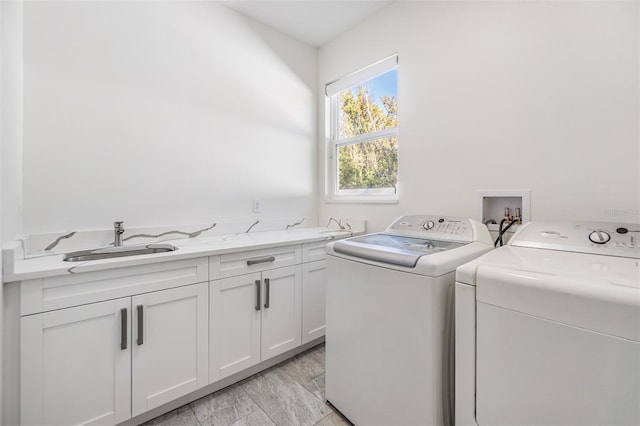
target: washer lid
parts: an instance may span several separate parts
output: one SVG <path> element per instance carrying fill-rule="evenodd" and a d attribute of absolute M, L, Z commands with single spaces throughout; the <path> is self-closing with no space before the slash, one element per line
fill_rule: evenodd
<path fill-rule="evenodd" d="M 333 251 L 359 258 L 408 267 L 415 267 L 420 257 L 461 247 L 468 243 L 463 243 L 423 239 L 383 233 L 377 233 L 368 235 L 346 239 L 335 242 Z"/>

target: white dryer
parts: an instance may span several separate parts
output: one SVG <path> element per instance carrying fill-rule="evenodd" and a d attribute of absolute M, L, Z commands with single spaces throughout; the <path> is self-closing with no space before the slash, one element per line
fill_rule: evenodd
<path fill-rule="evenodd" d="M 453 414 L 452 375 L 453 359 L 443 347 L 448 343 L 453 344 L 452 332 L 454 275 L 456 267 L 494 248 L 486 226 L 468 219 L 439 216 L 420 215 L 400 217 L 384 232 L 337 241 L 327 246 L 326 317 L 326 399 L 356 425 L 435 425 L 450 424 Z"/>
<path fill-rule="evenodd" d="M 455 423 L 463 425 L 639 425 L 640 418 L 640 224 L 584 223 L 530 223 L 522 227 L 508 244 L 458 268 L 456 278 Z"/>

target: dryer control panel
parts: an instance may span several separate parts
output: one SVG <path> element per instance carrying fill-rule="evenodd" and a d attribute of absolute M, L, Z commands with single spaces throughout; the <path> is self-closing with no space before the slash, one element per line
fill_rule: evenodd
<path fill-rule="evenodd" d="M 636 258 L 640 258 L 640 224 L 597 222 L 568 222 L 564 223 L 552 222 L 530 222 L 522 227 L 509 242 L 508 245 L 584 253 Z"/>
<path fill-rule="evenodd" d="M 485 225 L 467 218 L 463 218 L 440 215 L 409 215 L 400 217 L 389 226 L 384 232 L 420 238 L 428 238 L 438 240 L 464 242 L 483 241 L 481 242 L 491 241 L 488 231 Z"/>

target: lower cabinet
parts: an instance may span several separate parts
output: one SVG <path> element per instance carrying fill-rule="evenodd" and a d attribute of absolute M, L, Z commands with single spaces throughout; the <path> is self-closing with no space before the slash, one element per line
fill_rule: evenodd
<path fill-rule="evenodd" d="M 180 397 L 208 384 L 208 283 L 203 283 L 135 296 L 132 299 L 133 327 L 132 356 L 132 415 L 135 416 Z"/>
<path fill-rule="evenodd" d="M 115 424 L 188 393 L 208 383 L 207 361 L 208 355 L 208 283 L 202 283 L 21 317 L 21 424 L 65 424 Z"/>
<path fill-rule="evenodd" d="M 326 327 L 325 310 L 325 292 L 326 270 L 326 260 L 310 262 L 302 264 L 302 344 L 306 343 L 317 338 L 324 336 Z"/>
<path fill-rule="evenodd" d="M 312 243 L 226 254 L 218 256 L 81 274 L 25 281 L 21 288 L 20 347 L 20 422 L 24 425 L 114 425 L 163 405 L 200 388 L 323 336 L 325 332 L 325 278 L 324 241 Z"/>
<path fill-rule="evenodd" d="M 129 331 L 131 298 L 126 298 L 21 317 L 21 425 L 115 424 L 131 417 L 131 335 Z M 121 322 L 126 328 L 126 333 L 122 333 Z"/>
<path fill-rule="evenodd" d="M 293 266 L 280 268 L 212 281 L 210 285 L 210 304 L 211 308 L 210 323 L 210 382 L 215 381 L 233 374 L 258 363 L 301 345 L 301 297 L 302 277 L 300 264 Z"/>

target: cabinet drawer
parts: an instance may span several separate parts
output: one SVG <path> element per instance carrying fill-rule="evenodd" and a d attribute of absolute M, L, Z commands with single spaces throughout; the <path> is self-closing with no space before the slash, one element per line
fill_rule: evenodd
<path fill-rule="evenodd" d="M 280 247 L 242 252 L 210 257 L 210 279 L 224 278 L 234 276 L 297 264 L 301 263 L 301 252 L 300 245 L 289 245 Z"/>
<path fill-rule="evenodd" d="M 326 246 L 329 241 L 324 240 L 320 241 L 311 243 L 306 243 L 302 245 L 302 261 L 303 263 L 320 260 L 326 260 Z"/>
<path fill-rule="evenodd" d="M 23 281 L 21 285 L 21 315 L 26 315 L 128 296 L 158 290 L 208 281 L 208 269 L 207 258 L 197 258 L 173 261 L 93 272 Z"/>

